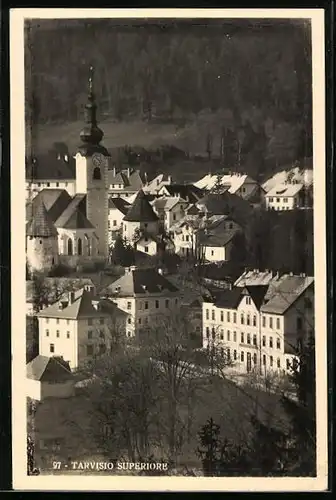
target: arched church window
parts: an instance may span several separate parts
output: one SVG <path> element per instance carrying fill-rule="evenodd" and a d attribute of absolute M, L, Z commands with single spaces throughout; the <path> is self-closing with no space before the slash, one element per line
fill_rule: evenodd
<path fill-rule="evenodd" d="M 68 239 L 68 255 L 73 255 L 73 244 L 71 239 Z"/>
<path fill-rule="evenodd" d="M 78 255 L 82 255 L 82 242 L 81 238 L 78 238 Z"/>
<path fill-rule="evenodd" d="M 101 180 L 101 172 L 99 167 L 95 167 L 93 171 L 93 179 L 96 180 Z"/>

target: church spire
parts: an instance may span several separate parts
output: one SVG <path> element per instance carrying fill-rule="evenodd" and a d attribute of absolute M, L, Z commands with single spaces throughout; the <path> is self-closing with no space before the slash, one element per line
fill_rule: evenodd
<path fill-rule="evenodd" d="M 97 114 L 97 107 L 95 99 L 94 88 L 94 69 L 91 65 L 89 76 L 89 85 L 87 102 L 85 106 L 85 110 L 84 114 L 85 118 L 85 125 L 83 129 L 80 134 L 80 138 L 84 144 L 95 146 L 99 145 L 104 135 L 102 130 L 98 126 L 96 112 Z"/>

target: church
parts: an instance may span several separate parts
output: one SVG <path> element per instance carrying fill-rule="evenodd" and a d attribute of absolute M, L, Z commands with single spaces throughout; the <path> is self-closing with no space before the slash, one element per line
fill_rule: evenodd
<path fill-rule="evenodd" d="M 72 197 L 67 190 L 58 188 L 42 189 L 34 198 L 29 200 L 26 205 L 26 254 L 28 268 L 32 271 L 48 271 L 60 263 L 74 266 L 87 262 L 106 262 L 109 253 L 108 236 L 108 169 L 110 161 L 109 151 L 101 144 L 104 135 L 97 122 L 97 107 L 95 99 L 93 84 L 93 68 L 90 72 L 88 100 L 85 106 L 85 125 L 80 134 L 81 142 L 74 157 L 75 163 L 75 174 L 74 193 Z"/>

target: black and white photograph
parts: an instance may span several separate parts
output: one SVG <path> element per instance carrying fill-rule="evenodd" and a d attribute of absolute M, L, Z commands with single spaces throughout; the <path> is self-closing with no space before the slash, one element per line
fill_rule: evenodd
<path fill-rule="evenodd" d="M 181 490 L 254 491 L 326 489 L 327 485 L 327 412 L 325 210 L 323 12 L 274 10 L 210 11 L 155 9 L 141 13 L 95 10 L 85 15 L 79 10 L 17 9 L 11 19 L 19 24 L 11 40 L 12 64 L 12 253 L 18 256 L 12 272 L 13 358 L 13 432 L 14 472 L 19 489 L 40 489 Z"/>

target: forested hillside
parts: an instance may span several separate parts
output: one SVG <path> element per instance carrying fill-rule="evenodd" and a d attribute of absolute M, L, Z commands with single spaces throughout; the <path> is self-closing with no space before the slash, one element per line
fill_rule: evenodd
<path fill-rule="evenodd" d="M 249 22 L 238 20 L 227 20 L 223 23 L 189 22 L 145 24 L 138 22 L 103 20 L 42 21 L 26 24 L 26 115 L 28 128 L 35 134 L 38 128 L 40 141 L 49 127 L 60 129 L 66 124 L 76 123 L 77 134 L 86 97 L 89 64 L 95 67 L 95 88 L 99 103 L 99 117 L 106 122 L 103 128 L 113 144 L 113 135 L 117 136 L 121 123 L 146 121 L 154 134 L 157 127 L 170 127 L 159 135 L 162 143 L 173 144 L 189 152 L 219 155 L 221 139 L 225 146 L 225 154 L 228 164 L 257 165 L 260 173 L 311 154 L 311 58 L 310 27 L 302 22 L 278 20 Z M 122 140 L 129 145 L 144 145 L 130 129 L 129 137 Z M 67 133 L 59 134 L 55 139 L 67 141 Z"/>

